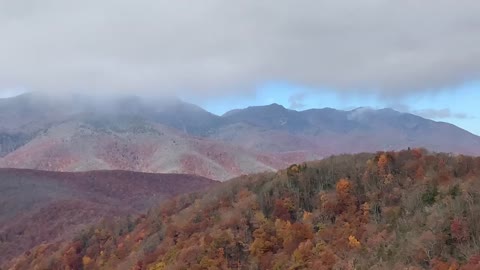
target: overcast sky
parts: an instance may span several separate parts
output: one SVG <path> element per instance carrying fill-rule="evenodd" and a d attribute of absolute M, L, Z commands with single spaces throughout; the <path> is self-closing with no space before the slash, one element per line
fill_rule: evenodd
<path fill-rule="evenodd" d="M 340 97 L 355 97 L 359 103 L 373 97 L 383 104 L 397 103 L 406 108 L 412 97 L 437 95 L 458 95 L 459 89 L 480 79 L 480 0 L 453 0 L 404 0 L 400 1 L 368 0 L 323 1 L 319 0 L 249 0 L 237 1 L 211 0 L 198 1 L 134 0 L 0 0 L 0 96 L 20 90 L 33 91 L 46 91 L 59 94 L 72 92 L 164 94 L 174 92 L 182 96 L 225 100 L 240 96 L 254 103 L 268 85 L 284 85 L 269 92 L 282 91 L 279 96 L 287 95 L 294 107 L 299 107 L 307 94 L 282 87 L 288 85 L 296 89 L 309 88 L 309 99 L 330 93 Z M 433 103 L 409 110 L 460 116 L 467 113 L 456 107 L 446 107 Z"/>

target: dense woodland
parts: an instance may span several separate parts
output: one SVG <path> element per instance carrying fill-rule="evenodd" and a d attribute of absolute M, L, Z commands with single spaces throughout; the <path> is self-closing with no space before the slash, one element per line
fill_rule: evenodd
<path fill-rule="evenodd" d="M 317 162 L 295 165 L 279 172 L 243 176 L 218 186 L 205 193 L 181 196 L 169 201 L 141 216 L 103 222 L 82 232 L 73 241 L 39 246 L 12 262 L 11 269 L 147 269 L 152 270 L 175 269 L 437 269 L 441 270 L 468 269 L 480 269 L 480 158 L 442 154 L 430 154 L 420 148 L 398 152 L 334 156 Z"/>

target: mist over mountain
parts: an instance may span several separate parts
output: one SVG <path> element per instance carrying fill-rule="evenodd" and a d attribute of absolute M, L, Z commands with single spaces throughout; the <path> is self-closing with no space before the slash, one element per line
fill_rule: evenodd
<path fill-rule="evenodd" d="M 292 163 L 323 158 L 332 154 L 404 149 L 410 147 L 423 147 L 433 151 L 478 155 L 480 151 L 480 138 L 451 124 L 429 120 L 412 114 L 398 112 L 392 109 L 379 109 L 361 108 L 345 111 L 328 108 L 299 111 L 287 109 L 277 104 L 236 109 L 219 116 L 177 98 L 143 98 L 135 96 L 124 96 L 95 98 L 82 95 L 51 96 L 31 93 L 0 100 L 0 166 L 5 167 L 37 169 L 60 171 L 80 171 L 108 169 L 119 169 L 149 172 L 190 173 L 223 180 L 246 173 L 268 171 L 282 168 Z"/>
<path fill-rule="evenodd" d="M 0 270 L 172 270 L 189 269 L 284 270 L 395 269 L 480 270 L 480 98 L 480 1 L 417 1 L 351 0 L 291 1 L 263 0 L 221 1 L 16 0 L 0 2 Z"/>

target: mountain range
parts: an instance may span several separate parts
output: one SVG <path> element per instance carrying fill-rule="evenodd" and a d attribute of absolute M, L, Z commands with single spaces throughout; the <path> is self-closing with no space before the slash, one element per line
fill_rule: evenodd
<path fill-rule="evenodd" d="M 211 113 L 195 105 L 173 98 L 146 99 L 134 96 L 110 98 L 93 98 L 82 95 L 52 96 L 30 93 L 11 98 L 0 99 L 0 167 L 33 169 L 57 171 L 124 170 L 159 173 L 181 173 L 194 174 L 222 181 L 247 173 L 277 170 L 293 163 L 319 159 L 335 154 L 404 149 L 410 147 L 422 147 L 433 151 L 475 155 L 480 155 L 480 137 L 448 123 L 434 121 L 411 114 L 388 109 L 359 108 L 347 111 L 328 108 L 299 111 L 291 110 L 277 104 L 232 110 L 220 116 Z"/>

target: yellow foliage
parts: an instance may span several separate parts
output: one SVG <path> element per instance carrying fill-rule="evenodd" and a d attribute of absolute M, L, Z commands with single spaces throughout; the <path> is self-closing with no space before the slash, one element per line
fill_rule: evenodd
<path fill-rule="evenodd" d="M 90 257 L 86 256 L 85 255 L 82 259 L 82 262 L 84 266 L 86 266 L 92 263 L 92 259 Z"/>
<path fill-rule="evenodd" d="M 283 203 L 284 207 L 290 211 L 295 210 L 296 207 L 293 201 L 289 198 L 285 198 L 283 201 Z"/>
<path fill-rule="evenodd" d="M 42 244 L 38 246 L 34 251 L 33 257 L 36 258 L 38 258 L 44 256 L 44 254 L 48 247 L 48 245 L 44 244 Z"/>
<path fill-rule="evenodd" d="M 164 261 L 169 262 L 174 261 L 178 255 L 179 251 L 180 250 L 176 247 L 172 247 L 174 248 L 169 249 L 167 253 L 164 256 Z"/>
<path fill-rule="evenodd" d="M 389 184 L 393 182 L 394 178 L 395 177 L 391 174 L 387 174 L 389 175 L 386 175 L 384 180 L 384 184 Z"/>
<path fill-rule="evenodd" d="M 269 227 L 272 225 L 267 224 L 263 224 L 262 226 L 254 231 L 253 235 L 255 239 L 253 242 L 250 246 L 250 253 L 256 256 L 259 256 L 269 251 L 273 248 L 275 244 L 274 242 L 275 240 L 271 233 L 272 228 Z"/>
<path fill-rule="evenodd" d="M 166 264 L 163 262 L 158 262 L 160 263 L 156 263 L 156 264 L 149 267 L 148 270 L 164 270 L 166 268 Z"/>
<path fill-rule="evenodd" d="M 298 165 L 294 164 L 295 165 L 290 166 L 289 171 L 295 173 L 299 173 L 300 169 Z"/>
<path fill-rule="evenodd" d="M 300 263 L 309 261 L 313 255 L 313 244 L 310 239 L 306 241 L 301 243 L 295 251 L 294 250 L 293 257 L 296 262 L 300 262 Z"/>
<path fill-rule="evenodd" d="M 208 269 L 213 268 L 214 264 L 215 266 L 215 261 L 207 256 L 203 256 L 199 263 L 202 269 Z"/>
<path fill-rule="evenodd" d="M 368 216 L 370 212 L 370 204 L 369 206 L 368 202 L 365 202 L 361 207 L 362 212 L 363 210 L 363 215 L 366 216 Z"/>
<path fill-rule="evenodd" d="M 324 192 L 321 192 L 320 195 L 320 203 L 323 204 L 327 203 L 329 200 L 328 201 L 329 197 L 328 194 Z"/>
<path fill-rule="evenodd" d="M 267 220 L 267 219 L 263 213 L 258 211 L 254 214 L 254 218 L 255 222 L 256 222 L 260 224 L 264 224 Z"/>
<path fill-rule="evenodd" d="M 370 170 L 374 165 L 374 161 L 372 159 L 368 159 L 366 165 L 367 163 L 367 168 Z"/>
<path fill-rule="evenodd" d="M 193 204 L 193 208 L 196 209 L 201 209 L 202 206 L 199 200 L 195 200 Z"/>
<path fill-rule="evenodd" d="M 313 251 L 318 254 L 326 250 L 327 246 L 327 244 L 323 241 L 319 241 L 315 246 Z"/>
<path fill-rule="evenodd" d="M 361 247 L 361 243 L 357 240 L 355 236 L 352 235 L 348 237 L 349 242 L 349 246 L 353 248 L 359 248 Z"/>

